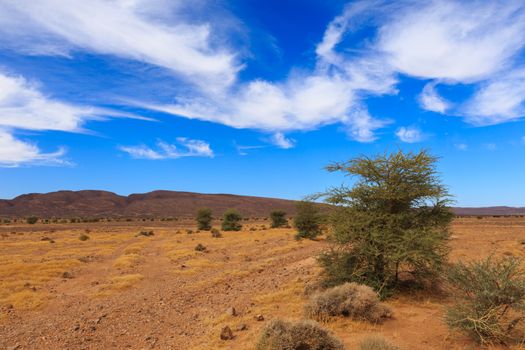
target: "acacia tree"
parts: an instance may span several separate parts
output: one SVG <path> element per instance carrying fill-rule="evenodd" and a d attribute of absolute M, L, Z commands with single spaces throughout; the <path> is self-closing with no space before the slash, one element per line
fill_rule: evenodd
<path fill-rule="evenodd" d="M 314 239 L 321 233 L 321 224 L 323 219 L 320 213 L 318 206 L 312 202 L 308 201 L 300 201 L 296 203 L 296 213 L 294 217 L 294 225 L 297 230 L 296 238 L 299 239 L 303 238 Z"/>
<path fill-rule="evenodd" d="M 285 226 L 288 222 L 286 218 L 286 212 L 285 212 L 281 210 L 275 210 L 270 213 L 270 217 L 272 222 L 271 225 L 272 228 L 277 228 Z"/>
<path fill-rule="evenodd" d="M 242 216 L 234 209 L 228 209 L 224 214 L 222 224 L 222 230 L 227 231 L 237 231 L 241 230 L 242 226 L 243 225 L 239 222 L 242 220 Z"/>
<path fill-rule="evenodd" d="M 417 153 L 399 151 L 394 153 L 378 155 L 372 158 L 361 156 L 346 162 L 332 164 L 326 168 L 331 172 L 341 172 L 357 178 L 353 187 L 340 186 L 316 196 L 335 206 L 330 219 L 332 249 L 320 256 L 320 263 L 325 268 L 327 286 L 336 285 L 350 281 L 366 284 L 371 286 L 384 295 L 400 284 L 400 280 L 405 279 L 420 282 L 430 280 L 440 272 L 448 251 L 446 243 L 448 236 L 448 226 L 453 216 L 448 206 L 450 198 L 446 188 L 441 182 L 436 170 L 436 158 L 423 150 Z"/>
<path fill-rule="evenodd" d="M 196 218 L 198 229 L 208 231 L 206 230 L 211 230 L 212 216 L 212 210 L 208 208 L 202 208 L 198 209 Z"/>

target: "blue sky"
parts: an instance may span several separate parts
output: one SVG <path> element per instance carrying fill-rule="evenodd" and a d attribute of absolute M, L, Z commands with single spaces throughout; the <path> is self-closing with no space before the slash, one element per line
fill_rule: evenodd
<path fill-rule="evenodd" d="M 233 193 L 296 199 L 348 180 L 322 170 L 328 163 L 400 148 L 411 151 L 425 148 L 440 157 L 439 170 L 459 206 L 525 205 L 525 4 L 521 1 L 391 1 L 234 1 L 122 0 L 58 1 L 0 1 L 0 198 L 11 198 L 23 193 L 60 190 L 101 189 L 126 194 L 162 189 L 217 193 Z"/>

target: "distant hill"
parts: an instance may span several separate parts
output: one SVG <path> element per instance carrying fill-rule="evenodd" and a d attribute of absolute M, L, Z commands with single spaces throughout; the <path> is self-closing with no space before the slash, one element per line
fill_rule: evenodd
<path fill-rule="evenodd" d="M 62 218 L 85 217 L 147 217 L 194 216 L 198 208 L 205 207 L 211 208 L 216 216 L 221 215 L 229 208 L 235 208 L 245 216 L 265 217 L 273 210 L 285 210 L 289 215 L 295 212 L 295 201 L 282 199 L 224 194 L 204 194 L 188 192 L 166 191 L 157 191 L 141 194 L 132 194 L 128 196 L 122 196 L 111 192 L 92 190 L 82 191 L 61 191 L 42 194 L 36 193 L 22 195 L 10 200 L 0 200 L 0 217 L 19 217 L 36 216 L 44 218 L 58 217 Z M 487 207 L 483 208 L 452 208 L 457 215 L 525 215 L 525 208 L 503 207 Z"/>
<path fill-rule="evenodd" d="M 223 194 L 204 194 L 187 192 L 167 191 L 157 191 L 141 194 L 132 194 L 128 196 L 122 196 L 108 191 L 85 190 L 83 191 L 61 191 L 42 194 L 36 193 L 22 195 L 10 200 L 0 200 L 0 217 L 26 217 L 31 215 L 48 218 L 55 217 L 65 218 L 80 217 L 157 217 L 180 216 L 194 216 L 198 208 L 205 207 L 211 208 L 215 215 L 222 215 L 228 208 L 235 208 L 245 216 L 267 217 L 271 210 L 283 210 L 290 214 L 294 214 L 295 208 L 294 201 L 281 199 Z"/>

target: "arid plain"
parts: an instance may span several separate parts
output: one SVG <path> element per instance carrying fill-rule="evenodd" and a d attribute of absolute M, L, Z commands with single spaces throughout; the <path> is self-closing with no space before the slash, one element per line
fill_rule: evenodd
<path fill-rule="evenodd" d="M 0 349 L 150 349 L 252 349 L 264 323 L 274 318 L 301 319 L 305 302 L 304 289 L 307 283 L 316 279 L 320 271 L 314 257 L 329 246 L 324 239 L 296 241 L 294 228 L 270 229 L 268 220 L 244 221 L 240 232 L 222 232 L 222 238 L 215 238 L 207 231 L 197 232 L 193 218 L 175 221 L 150 221 L 38 224 L 14 223 L 0 225 Z M 393 318 L 377 325 L 342 318 L 324 324 L 352 350 L 368 334 L 381 334 L 402 349 L 477 349 L 478 345 L 461 334 L 450 333 L 443 321 L 444 307 L 449 301 L 445 293 L 437 290 L 413 293 L 388 299 L 387 304 L 392 308 Z M 451 226 L 450 261 L 482 258 L 492 254 L 525 257 L 525 217 L 457 217 Z M 233 330 L 234 340 L 220 340 L 220 332 L 225 325 Z M 205 251 L 194 250 L 199 243 L 206 247 Z M 137 234 L 152 231 L 151 236 Z M 89 238 L 81 241 L 82 234 Z"/>

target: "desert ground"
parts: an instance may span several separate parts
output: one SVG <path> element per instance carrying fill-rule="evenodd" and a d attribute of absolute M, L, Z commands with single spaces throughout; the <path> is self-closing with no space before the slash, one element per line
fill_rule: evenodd
<path fill-rule="evenodd" d="M 293 229 L 269 229 L 269 221 L 246 221 L 241 232 L 222 232 L 223 238 L 213 238 L 208 231 L 197 232 L 191 219 L 174 221 L 152 221 L 39 224 L 12 223 L 0 225 L 0 349 L 252 349 L 262 327 L 271 318 L 301 319 L 305 302 L 304 287 L 320 273 L 315 256 L 329 245 L 324 239 L 295 241 Z M 366 335 L 381 334 L 403 349 L 478 349 L 478 345 L 462 335 L 449 332 L 443 321 L 444 307 L 449 301 L 445 293 L 436 290 L 416 292 L 388 299 L 386 303 L 392 308 L 395 317 L 380 324 L 374 325 L 342 318 L 324 325 L 344 341 L 347 349 L 354 349 Z M 456 218 L 452 225 L 450 260 L 482 258 L 490 254 L 525 256 L 525 218 L 519 217 Z M 219 334 L 225 325 L 233 330 L 234 340 L 221 340 Z M 136 235 L 143 231 L 153 231 L 154 236 Z M 205 246 L 205 251 L 194 250 L 199 243 Z M 90 239 L 80 240 L 80 235 L 85 235 Z"/>

